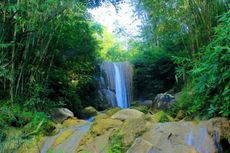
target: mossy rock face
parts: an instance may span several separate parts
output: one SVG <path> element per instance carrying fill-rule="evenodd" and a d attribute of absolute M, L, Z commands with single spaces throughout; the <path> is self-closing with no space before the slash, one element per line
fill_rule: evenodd
<path fill-rule="evenodd" d="M 112 128 L 117 128 L 121 127 L 122 123 L 121 121 L 113 119 L 109 119 L 109 118 L 107 119 L 102 119 L 95 122 L 91 128 L 90 133 L 95 136 L 101 135 L 102 134 L 106 131 L 107 131 Z"/>
<path fill-rule="evenodd" d="M 107 147 L 109 142 L 109 139 L 113 132 L 113 131 L 118 129 L 122 127 L 123 122 L 119 120 L 109 118 L 109 116 L 105 114 L 101 114 L 97 116 L 96 116 L 93 124 L 90 129 L 90 130 L 81 140 L 79 144 L 79 146 L 76 152 L 84 153 L 88 151 L 95 152 L 95 147 L 98 152 L 106 152 L 105 148 L 101 148 L 101 146 Z"/>
<path fill-rule="evenodd" d="M 65 120 L 62 125 L 64 126 L 62 127 L 69 127 L 74 126 L 78 124 L 82 124 L 87 123 L 85 120 L 80 120 L 76 118 L 70 118 L 66 120 Z"/>
<path fill-rule="evenodd" d="M 143 105 L 138 105 L 140 106 L 132 106 L 129 108 L 134 109 L 135 109 L 146 114 L 148 113 L 149 109 L 148 107 Z"/>
<path fill-rule="evenodd" d="M 66 108 L 55 108 L 51 110 L 50 109 L 50 114 L 52 119 L 56 122 L 61 123 L 65 120 L 70 117 L 74 117 L 74 116 L 73 112 Z"/>
<path fill-rule="evenodd" d="M 94 120 L 94 122 L 96 122 L 102 119 L 108 119 L 110 117 L 106 114 L 102 114 L 104 113 L 97 115 Z"/>
<path fill-rule="evenodd" d="M 90 118 L 88 117 L 96 116 L 98 112 L 97 111 L 94 107 L 90 106 L 85 108 L 81 111 L 81 117 L 85 119 Z"/>
<path fill-rule="evenodd" d="M 122 135 L 122 142 L 124 145 L 125 146 L 129 146 L 134 141 L 136 137 L 140 136 L 141 134 L 147 130 L 147 122 L 144 117 L 140 117 L 140 118 L 129 119 L 125 121 L 122 127 L 119 132 L 120 135 Z"/>
<path fill-rule="evenodd" d="M 105 112 L 106 115 L 111 116 L 117 112 L 121 110 L 122 109 L 118 107 L 114 107 L 116 108 L 107 109 Z"/>
<path fill-rule="evenodd" d="M 108 153 L 109 144 L 110 142 L 110 138 L 113 132 L 113 129 L 111 129 L 105 132 L 101 135 L 96 137 L 93 137 L 89 138 L 87 142 L 79 147 L 78 148 L 76 152 L 77 153 L 94 153 L 92 152 L 99 153 Z"/>
<path fill-rule="evenodd" d="M 110 117 L 113 119 L 117 119 L 123 121 L 130 119 L 139 118 L 144 116 L 144 113 L 141 112 L 135 109 L 123 109 L 119 111 L 115 113 L 115 114 Z"/>
<path fill-rule="evenodd" d="M 175 120 L 173 118 L 168 115 L 166 115 L 168 114 L 163 111 L 160 111 L 156 113 L 151 116 L 152 117 L 152 121 L 155 122 L 172 122 Z"/>

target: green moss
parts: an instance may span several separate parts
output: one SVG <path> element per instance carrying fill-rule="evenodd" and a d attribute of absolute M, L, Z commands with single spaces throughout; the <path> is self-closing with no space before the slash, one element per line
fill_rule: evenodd
<path fill-rule="evenodd" d="M 123 148 L 122 145 L 123 147 L 122 140 L 123 139 L 122 135 L 120 135 L 115 132 L 110 138 L 110 140 L 111 140 L 108 148 L 107 153 L 121 153 L 123 152 Z"/>
<path fill-rule="evenodd" d="M 108 109 L 105 111 L 105 114 L 109 116 L 111 116 L 117 112 L 121 110 L 121 108 L 117 107 L 116 108 Z"/>
<path fill-rule="evenodd" d="M 175 120 L 171 117 L 172 116 L 166 115 L 168 114 L 163 111 L 160 111 L 152 115 L 152 120 L 155 122 L 171 122 Z"/>
<path fill-rule="evenodd" d="M 92 135 L 97 136 L 102 134 L 106 131 L 112 128 L 119 128 L 122 124 L 122 122 L 118 120 L 110 119 L 103 119 L 96 121 L 91 128 L 90 131 Z"/>
<path fill-rule="evenodd" d="M 146 106 L 141 105 L 137 106 L 132 106 L 129 108 L 134 109 L 135 109 L 142 112 L 146 114 L 149 112 L 149 108 Z"/>
<path fill-rule="evenodd" d="M 73 129 L 69 129 L 65 131 L 58 136 L 55 140 L 53 144 L 53 146 L 56 146 L 62 143 L 72 135 L 74 131 Z"/>

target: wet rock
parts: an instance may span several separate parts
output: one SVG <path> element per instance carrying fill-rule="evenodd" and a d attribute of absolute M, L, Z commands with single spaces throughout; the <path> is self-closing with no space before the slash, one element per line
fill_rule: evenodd
<path fill-rule="evenodd" d="M 145 140 L 141 138 L 137 138 L 130 148 L 128 150 L 126 153 L 154 153 L 153 146 L 152 144 Z"/>
<path fill-rule="evenodd" d="M 96 153 L 107 153 L 107 152 L 109 145 L 110 140 L 109 140 L 113 132 L 113 129 L 111 129 L 105 132 L 101 135 L 96 137 L 90 137 L 88 141 L 83 145 L 78 148 L 77 153 L 95 152 Z"/>
<path fill-rule="evenodd" d="M 215 145 L 215 143 L 212 137 L 209 132 L 209 130 L 207 126 L 207 122 L 193 123 L 195 122 L 170 122 L 166 123 L 162 123 L 154 124 L 154 126 L 147 132 L 143 134 L 142 138 L 152 144 L 153 146 L 154 153 L 208 153 L 217 153 L 217 149 Z"/>
<path fill-rule="evenodd" d="M 86 119 L 93 116 L 97 115 L 97 111 L 94 107 L 90 106 L 85 108 L 81 111 L 81 114 L 82 118 Z"/>
<path fill-rule="evenodd" d="M 170 95 L 172 94 L 164 93 L 160 93 L 162 94 L 157 94 L 157 95 L 154 100 L 152 105 L 153 107 L 153 108 L 157 109 L 168 110 L 170 108 L 171 104 L 172 104 L 176 101 L 174 96 Z"/>
<path fill-rule="evenodd" d="M 132 119 L 139 118 L 145 115 L 144 114 L 144 113 L 141 112 L 137 110 L 133 109 L 124 109 L 119 111 L 110 117 L 113 119 L 117 119 L 123 121 L 128 119 Z"/>
<path fill-rule="evenodd" d="M 49 152 L 56 153 L 63 152 L 70 153 L 74 153 L 78 147 L 80 141 L 87 132 L 89 129 L 91 124 L 89 123 L 83 123 L 72 126 L 68 126 L 61 129 L 60 130 L 56 135 L 50 137 L 46 137 L 44 142 L 41 148 L 40 153 L 45 153 Z"/>
<path fill-rule="evenodd" d="M 56 108 L 51 110 L 50 109 L 50 114 L 52 119 L 57 122 L 61 123 L 68 118 L 74 117 L 73 111 L 72 113 L 69 109 L 65 108 Z"/>
<path fill-rule="evenodd" d="M 57 146 L 57 145 L 61 144 L 67 139 L 74 133 L 74 129 L 68 129 L 66 130 L 59 135 L 58 136 L 55 140 L 53 144 L 53 146 Z"/>

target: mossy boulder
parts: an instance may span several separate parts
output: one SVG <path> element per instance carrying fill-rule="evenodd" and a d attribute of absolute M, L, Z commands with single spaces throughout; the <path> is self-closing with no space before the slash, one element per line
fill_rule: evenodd
<path fill-rule="evenodd" d="M 121 110 L 117 112 L 113 115 L 110 117 L 113 119 L 117 119 L 123 121 L 127 120 L 128 119 L 132 119 L 139 118 L 144 116 L 144 113 L 141 112 L 135 109 L 125 109 Z"/>
<path fill-rule="evenodd" d="M 122 142 L 124 145 L 125 146 L 129 146 L 134 141 L 136 137 L 140 136 L 141 134 L 147 130 L 147 122 L 144 117 L 143 115 L 142 117 L 138 118 L 134 118 L 126 120 L 123 125 L 119 132 L 120 135 L 122 135 Z"/>
<path fill-rule="evenodd" d="M 118 130 L 122 126 L 123 122 L 119 120 L 109 118 L 109 116 L 105 114 L 100 114 L 96 116 L 94 122 L 91 127 L 89 132 L 81 139 L 79 146 L 76 152 L 84 153 L 88 151 L 91 152 L 106 152 L 110 140 L 109 139 L 112 134 L 114 130 Z"/>
<path fill-rule="evenodd" d="M 98 112 L 97 111 L 94 107 L 90 106 L 85 108 L 81 111 L 81 117 L 85 119 L 90 118 L 88 117 L 96 116 Z"/>
<path fill-rule="evenodd" d="M 96 122 L 102 119 L 107 119 L 111 117 L 106 114 L 102 113 L 100 114 L 99 114 L 95 117 L 94 122 Z"/>
<path fill-rule="evenodd" d="M 87 142 L 83 145 L 82 145 L 77 149 L 76 153 L 94 153 L 92 152 L 99 153 L 108 153 L 109 144 L 110 142 L 110 138 L 113 132 L 113 129 L 111 129 L 105 132 L 101 135 L 96 137 L 90 137 Z"/>
<path fill-rule="evenodd" d="M 81 120 L 76 118 L 70 118 L 66 120 L 62 123 L 63 128 L 64 127 L 69 127 L 74 126 L 78 124 L 82 124 L 87 123 L 85 120 Z"/>
<path fill-rule="evenodd" d="M 137 138 L 132 145 L 128 150 L 126 153 L 153 153 L 153 145 L 149 142 L 141 138 Z"/>
<path fill-rule="evenodd" d="M 115 114 L 117 112 L 121 110 L 122 109 L 118 107 L 114 107 L 116 108 L 107 109 L 105 112 L 106 115 L 111 116 Z"/>
<path fill-rule="evenodd" d="M 73 117 L 74 117 L 73 111 L 72 113 L 69 109 L 65 108 L 55 108 L 51 110 L 50 109 L 50 114 L 52 119 L 57 122 L 60 123 L 61 123 L 68 118 Z"/>
<path fill-rule="evenodd" d="M 122 123 L 121 121 L 113 119 L 107 118 L 109 119 L 102 119 L 95 121 L 95 122 L 91 128 L 90 133 L 95 136 L 101 135 L 102 134 L 106 131 L 107 131 L 112 128 L 117 128 L 121 127 Z"/>
<path fill-rule="evenodd" d="M 147 106 L 142 105 L 138 105 L 136 106 L 132 106 L 129 108 L 134 109 L 135 109 L 146 114 L 148 113 L 149 109 Z"/>

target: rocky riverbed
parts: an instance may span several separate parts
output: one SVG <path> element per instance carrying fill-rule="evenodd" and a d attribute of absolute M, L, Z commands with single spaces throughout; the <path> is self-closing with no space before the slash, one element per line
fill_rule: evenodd
<path fill-rule="evenodd" d="M 230 123 L 228 119 L 222 118 L 215 118 L 205 121 L 176 121 L 172 118 L 163 112 L 157 112 L 153 114 L 145 114 L 135 109 L 125 109 L 121 110 L 116 108 L 103 113 L 99 113 L 92 122 L 85 121 L 74 118 L 67 119 L 63 122 L 62 126 L 56 134 L 52 136 L 40 139 L 39 145 L 31 147 L 29 144 L 25 145 L 19 149 L 22 152 L 31 152 L 45 153 L 47 152 L 64 153 L 120 153 L 174 153 L 224 153 L 229 151 Z"/>

